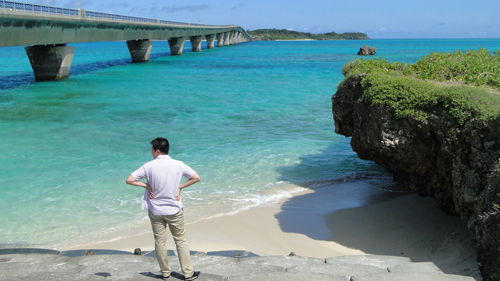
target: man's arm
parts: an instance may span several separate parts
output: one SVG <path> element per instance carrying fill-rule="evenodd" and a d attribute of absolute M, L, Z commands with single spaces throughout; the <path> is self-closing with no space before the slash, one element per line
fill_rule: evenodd
<path fill-rule="evenodd" d="M 135 180 L 135 178 L 131 175 L 130 174 L 126 181 L 126 184 L 140 187 L 147 188 L 150 193 L 150 198 L 153 199 L 155 198 L 155 195 L 152 190 L 151 186 L 150 186 L 143 182 Z"/>
<path fill-rule="evenodd" d="M 201 179 L 200 177 L 196 172 L 190 179 L 183 184 L 179 186 L 179 189 L 175 199 L 178 201 L 180 200 L 180 196 L 181 190 L 200 181 Z"/>

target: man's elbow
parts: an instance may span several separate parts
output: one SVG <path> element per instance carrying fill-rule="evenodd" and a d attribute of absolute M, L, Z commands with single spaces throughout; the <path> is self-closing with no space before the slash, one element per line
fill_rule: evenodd
<path fill-rule="evenodd" d="M 197 174 L 196 174 L 192 176 L 190 180 L 194 180 L 193 181 L 197 182 L 201 181 L 201 179 L 199 175 Z"/>
<path fill-rule="evenodd" d="M 126 180 L 126 184 L 131 185 L 135 180 L 130 174 L 129 176 Z"/>

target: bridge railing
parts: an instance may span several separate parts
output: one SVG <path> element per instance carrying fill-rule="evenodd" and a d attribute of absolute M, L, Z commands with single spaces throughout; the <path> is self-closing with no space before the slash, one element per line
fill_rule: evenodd
<path fill-rule="evenodd" d="M 8 1 L 0 1 L 0 8 L 2 9 L 16 11 L 39 13 L 70 16 L 78 16 L 80 10 L 47 6 L 34 4 L 23 3 Z"/>
<path fill-rule="evenodd" d="M 113 14 L 94 12 L 89 11 L 85 11 L 85 18 L 91 18 L 108 20 L 119 21 L 139 22 L 142 23 L 153 23 L 157 24 L 159 20 L 151 19 L 134 17 L 117 15 Z"/>
<path fill-rule="evenodd" d="M 114 14 L 86 11 L 79 9 L 73 9 L 54 7 L 42 5 L 24 3 L 9 1 L 0 1 L 0 9 L 27 12 L 47 14 L 68 16 L 77 17 L 91 18 L 103 20 L 120 21 L 144 23 L 177 25 L 194 26 L 231 26 L 229 25 L 212 25 L 178 22 L 154 19 L 141 18 L 137 17 L 123 16 Z"/>

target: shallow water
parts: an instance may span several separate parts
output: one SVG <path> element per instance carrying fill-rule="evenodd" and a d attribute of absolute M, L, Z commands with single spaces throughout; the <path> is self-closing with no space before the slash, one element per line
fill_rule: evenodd
<path fill-rule="evenodd" d="M 377 47 L 377 56 L 392 60 L 412 62 L 431 52 L 475 49 L 479 46 L 492 50 L 500 48 L 500 39 L 462 40 L 381 40 L 357 41 L 257 42 L 246 43 L 194 53 L 187 42 L 183 56 L 170 56 L 167 41 L 154 42 L 152 58 L 148 63 L 131 64 L 125 42 L 112 42 L 76 44 L 70 78 L 64 81 L 36 83 L 23 47 L 0 48 L 0 175 L 3 179 L 0 188 L 0 247 L 22 246 L 59 247 L 104 234 L 110 237 L 144 223 L 147 214 L 139 208 L 144 189 L 126 185 L 125 180 L 132 171 L 151 159 L 149 142 L 159 136 L 167 137 L 171 144 L 171 156 L 188 164 L 200 174 L 202 182 L 182 192 L 189 222 L 223 213 L 232 213 L 254 206 L 273 203 L 304 187 L 311 187 L 345 181 L 364 181 L 376 187 L 390 181 L 390 175 L 373 163 L 359 159 L 349 146 L 350 139 L 335 134 L 330 99 L 342 77 L 340 70 L 364 44 Z"/>

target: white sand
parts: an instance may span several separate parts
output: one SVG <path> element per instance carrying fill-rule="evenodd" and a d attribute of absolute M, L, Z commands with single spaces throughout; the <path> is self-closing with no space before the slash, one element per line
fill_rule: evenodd
<path fill-rule="evenodd" d="M 186 226 L 188 241 L 191 250 L 206 252 L 226 250 L 245 250 L 261 255 L 286 255 L 293 251 L 298 255 L 323 258 L 344 255 L 372 254 L 406 256 L 415 261 L 432 261 L 446 273 L 469 275 L 478 278 L 479 271 L 475 258 L 475 247 L 465 226 L 458 218 L 446 216 L 434 206 L 434 200 L 430 198 L 421 198 L 413 193 L 393 193 L 379 190 L 360 182 L 333 185 L 315 190 L 309 190 L 272 206 L 264 206 L 252 208 L 234 215 L 228 215 L 200 221 Z M 131 251 L 140 247 L 143 251 L 154 250 L 154 242 L 152 232 L 108 242 L 84 245 L 77 249 L 109 249 Z M 168 249 L 176 249 L 173 241 L 169 235 Z M 189 206 L 185 206 L 185 212 L 189 212 Z M 359 202 L 367 202 L 362 207 Z"/>

